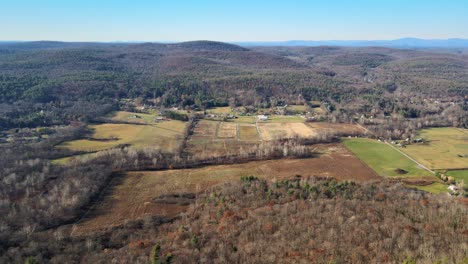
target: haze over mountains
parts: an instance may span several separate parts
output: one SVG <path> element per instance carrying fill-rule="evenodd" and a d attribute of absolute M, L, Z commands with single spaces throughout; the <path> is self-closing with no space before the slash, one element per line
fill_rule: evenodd
<path fill-rule="evenodd" d="M 300 40 L 296 40 L 272 42 L 237 42 L 237 44 L 245 46 L 338 46 L 361 47 L 368 47 L 372 46 L 377 47 L 411 48 L 451 48 L 468 47 L 468 39 L 453 38 L 449 39 L 430 39 L 408 38 L 400 38 L 402 39 L 388 40 L 320 40 L 316 41 Z"/>
<path fill-rule="evenodd" d="M 353 47 L 382 47 L 405 48 L 468 48 L 468 39 L 457 38 L 441 39 L 426 39 L 414 38 L 408 37 L 410 38 L 403 38 L 391 40 L 299 40 L 277 41 L 229 41 L 229 43 L 236 44 L 242 46 L 330 46 Z M 82 45 L 88 45 L 94 43 L 99 43 L 101 42 L 72 42 L 50 41 L 22 41 L 9 40 L 5 41 L 0 41 L 0 44 L 31 43 L 49 43 L 49 45 L 60 47 L 64 45 L 63 43 L 75 43 L 74 46 L 78 43 Z M 121 44 L 138 43 L 143 43 L 145 42 L 136 40 L 134 41 L 119 41 L 105 42 L 108 43 L 117 43 Z M 153 41 L 156 43 L 178 43 L 174 41 Z"/>

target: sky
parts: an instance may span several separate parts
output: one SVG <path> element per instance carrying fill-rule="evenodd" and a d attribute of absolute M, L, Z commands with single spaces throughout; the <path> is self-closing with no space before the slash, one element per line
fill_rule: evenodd
<path fill-rule="evenodd" d="M 69 41 L 172 41 L 211 40 L 235 42 L 246 41 L 328 40 L 385 40 L 409 37 L 432 39 L 457 38 L 468 38 L 468 0 L 229 0 L 43 0 L 0 0 L 0 40 L 46 40 Z"/>

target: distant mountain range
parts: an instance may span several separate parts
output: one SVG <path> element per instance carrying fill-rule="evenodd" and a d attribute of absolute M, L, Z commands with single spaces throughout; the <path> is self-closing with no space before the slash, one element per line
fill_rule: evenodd
<path fill-rule="evenodd" d="M 401 38 L 403 39 L 389 40 L 329 40 L 317 41 L 297 40 L 274 42 L 234 42 L 234 44 L 245 46 L 336 46 L 359 47 L 383 47 L 406 48 L 468 48 L 468 39 L 460 39 L 456 38 L 448 39 L 429 39 L 407 38 Z"/>
<path fill-rule="evenodd" d="M 408 38 L 400 38 L 402 39 L 388 40 L 321 40 L 317 41 L 301 40 L 279 41 L 259 41 L 227 42 L 229 43 L 245 47 L 264 46 L 290 46 L 288 47 L 301 46 L 307 47 L 326 46 L 355 47 L 378 47 L 401 48 L 459 48 L 468 49 L 468 39 L 453 38 L 449 39 L 430 39 Z M 0 41 L 0 45 L 4 47 L 7 45 L 12 45 L 16 48 L 23 48 L 27 49 L 32 48 L 53 48 L 76 47 L 103 45 L 124 45 L 144 43 L 148 43 L 150 42 L 131 41 L 125 42 L 121 41 L 107 42 L 72 42 L 50 41 Z M 174 44 L 182 43 L 184 42 L 166 41 L 151 42 L 151 43 Z M 193 41 L 185 43 L 195 43 Z"/>

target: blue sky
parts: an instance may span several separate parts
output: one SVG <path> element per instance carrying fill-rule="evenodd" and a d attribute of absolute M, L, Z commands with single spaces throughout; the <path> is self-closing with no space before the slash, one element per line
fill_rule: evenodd
<path fill-rule="evenodd" d="M 393 39 L 405 37 L 432 38 L 468 38 L 468 0 L 281 0 L 145 0 L 0 0 L 0 40 L 52 40 L 75 41 L 180 41 L 204 39 L 223 41 L 273 41 L 296 40 L 356 40 Z"/>

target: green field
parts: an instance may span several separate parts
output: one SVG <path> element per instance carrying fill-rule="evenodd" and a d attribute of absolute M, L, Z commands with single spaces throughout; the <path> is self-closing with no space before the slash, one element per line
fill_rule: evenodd
<path fill-rule="evenodd" d="M 444 184 L 437 182 L 431 184 L 430 185 L 422 186 L 406 185 L 409 187 L 418 188 L 416 189 L 422 190 L 428 192 L 439 194 L 440 193 L 447 193 L 447 186 Z"/>
<path fill-rule="evenodd" d="M 419 131 L 418 136 L 429 142 L 427 143 L 416 143 L 400 149 L 422 164 L 432 169 L 442 170 L 445 169 L 455 169 L 468 168 L 468 130 L 455 128 L 431 128 Z"/>
<path fill-rule="evenodd" d="M 415 163 L 400 153 L 384 143 L 369 139 L 355 138 L 350 139 L 344 139 L 344 144 L 364 162 L 380 175 L 387 177 L 410 177 L 415 176 L 419 177 L 424 176 L 433 176 L 430 172 L 421 168 Z M 397 169 L 403 169 L 409 173 L 404 174 L 400 174 L 395 171 Z"/>
<path fill-rule="evenodd" d="M 260 121 L 258 122 L 277 123 L 301 123 L 305 122 L 305 119 L 303 117 L 296 115 L 269 115 L 267 121 Z"/>
<path fill-rule="evenodd" d="M 444 174 L 448 176 L 454 177 L 457 181 L 462 181 L 462 180 L 466 183 L 464 184 L 468 184 L 468 170 L 454 170 L 452 171 L 448 171 L 445 173 Z"/>
<path fill-rule="evenodd" d="M 255 122 L 255 116 L 236 116 L 238 117 L 234 119 L 229 119 L 225 121 L 227 122 L 241 123 L 254 124 Z"/>
<path fill-rule="evenodd" d="M 58 147 L 65 147 L 77 151 L 82 151 L 93 152 L 112 148 L 124 144 L 130 145 L 138 149 L 142 149 L 146 147 L 158 147 L 165 151 L 174 151 L 178 146 L 182 140 L 185 123 L 180 121 L 173 120 L 161 122 L 156 125 L 144 125 L 122 124 L 110 124 L 90 125 L 89 127 L 94 130 L 94 132 L 91 139 L 76 140 L 63 143 Z"/>
<path fill-rule="evenodd" d="M 154 113 L 150 114 L 142 113 L 138 113 L 123 111 L 115 111 L 108 115 L 108 117 L 112 120 L 116 121 L 120 121 L 134 123 L 149 124 L 153 124 L 155 123 L 155 119 L 157 116 L 157 114 L 155 110 Z"/>

